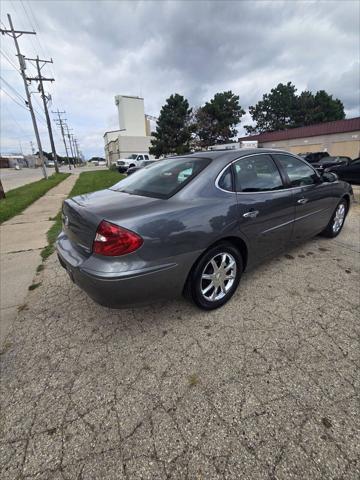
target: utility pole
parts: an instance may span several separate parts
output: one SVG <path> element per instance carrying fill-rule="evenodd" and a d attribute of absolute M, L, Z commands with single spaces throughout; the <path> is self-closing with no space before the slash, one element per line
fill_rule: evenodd
<path fill-rule="evenodd" d="M 74 140 L 74 136 L 75 135 L 71 134 L 71 137 L 73 145 L 74 152 L 75 156 L 75 160 L 77 165 L 79 164 L 79 161 L 77 153 L 75 139 Z"/>
<path fill-rule="evenodd" d="M 53 63 L 52 59 L 50 60 L 40 60 L 38 55 L 36 59 L 25 58 L 25 60 L 31 61 L 36 63 L 37 72 L 38 76 L 36 77 L 27 77 L 27 79 L 31 84 L 31 81 L 35 81 L 39 82 L 39 89 L 43 102 L 44 111 L 46 119 L 49 137 L 53 156 L 55 167 L 56 174 L 60 172 L 59 171 L 55 146 L 52 130 L 50 118 L 47 105 L 48 98 L 44 91 L 43 82 L 48 81 L 52 82 L 55 80 L 52 78 L 44 78 L 41 73 L 41 70 L 46 63 Z M 40 61 L 42 64 L 40 67 Z"/>
<path fill-rule="evenodd" d="M 67 156 L 69 170 L 71 170 L 71 166 L 69 157 L 68 150 L 65 138 L 64 125 L 64 121 L 61 117 L 61 114 L 65 114 L 66 113 L 65 111 L 61 112 L 58 109 L 56 112 L 52 111 L 53 114 L 57 114 L 58 116 L 58 118 L 54 120 L 58 122 L 57 125 L 60 126 L 62 136 L 66 153 L 66 158 Z"/>
<path fill-rule="evenodd" d="M 67 131 L 67 135 L 69 142 L 71 153 L 73 161 L 73 165 L 75 169 L 75 162 L 73 149 L 72 145 L 71 138 L 68 125 L 65 122 L 65 127 Z"/>
<path fill-rule="evenodd" d="M 81 158 L 79 148 L 77 139 L 75 139 L 75 143 L 77 154 L 77 156 L 79 160 L 79 162 L 81 162 Z"/>
<path fill-rule="evenodd" d="M 38 147 L 39 154 L 41 162 L 42 171 L 45 179 L 49 178 L 48 177 L 46 169 L 42 147 L 39 133 L 36 120 L 32 104 L 31 95 L 29 91 L 28 85 L 25 72 L 26 68 L 25 57 L 21 54 L 17 38 L 24 34 L 36 34 L 36 32 L 30 31 L 24 31 L 14 30 L 12 20 L 10 14 L 7 14 L 8 19 L 10 27 L 10 29 L 0 29 L 1 34 L 7 34 L 13 38 L 15 45 L 20 68 L 20 72 L 23 80 L 27 99 L 26 103 L 29 109 L 31 116 L 35 135 Z"/>

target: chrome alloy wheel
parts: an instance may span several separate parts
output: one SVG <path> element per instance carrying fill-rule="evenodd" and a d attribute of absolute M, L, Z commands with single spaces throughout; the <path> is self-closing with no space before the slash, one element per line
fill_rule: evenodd
<path fill-rule="evenodd" d="M 206 265 L 201 276 L 201 285 L 200 283 L 201 292 L 204 298 L 209 301 L 217 301 L 223 298 L 230 290 L 234 283 L 236 277 L 237 269 L 235 258 L 229 253 L 217 253 Z"/>
<path fill-rule="evenodd" d="M 338 233 L 342 226 L 344 222 L 346 210 L 344 203 L 340 203 L 337 208 L 336 210 L 332 228 L 334 233 Z"/>

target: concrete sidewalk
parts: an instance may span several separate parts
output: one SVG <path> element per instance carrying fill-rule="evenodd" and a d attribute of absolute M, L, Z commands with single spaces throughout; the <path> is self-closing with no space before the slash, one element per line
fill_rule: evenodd
<path fill-rule="evenodd" d="M 28 291 L 28 287 L 32 284 L 36 269 L 41 262 L 40 252 L 47 244 L 47 232 L 54 222 L 50 219 L 57 215 L 63 201 L 69 194 L 79 175 L 72 175 L 49 191 L 42 197 L 31 205 L 22 213 L 3 223 L 0 228 L 0 346 L 3 345 L 10 327 L 16 316 L 19 308 L 23 304 Z"/>

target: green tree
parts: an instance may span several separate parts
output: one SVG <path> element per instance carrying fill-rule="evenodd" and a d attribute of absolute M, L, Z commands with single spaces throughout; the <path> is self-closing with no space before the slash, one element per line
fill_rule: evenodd
<path fill-rule="evenodd" d="M 262 100 L 258 102 L 255 106 L 250 106 L 249 111 L 255 123 L 255 126 L 245 126 L 247 133 L 261 133 L 267 131 L 272 131 L 304 126 L 330 121 L 339 120 L 345 118 L 344 106 L 339 99 L 335 99 L 324 90 L 318 91 L 315 95 L 309 91 L 303 91 L 300 95 L 296 95 L 296 88 L 290 81 L 285 85 L 281 83 L 268 94 L 264 94 Z"/>
<path fill-rule="evenodd" d="M 192 111 L 187 100 L 182 96 L 176 93 L 168 98 L 165 104 L 161 109 L 157 123 L 156 130 L 153 134 L 154 138 L 149 149 L 150 154 L 155 155 L 158 159 L 161 155 L 174 154 L 183 154 L 190 151 L 190 144 L 193 128 L 190 120 Z"/>
<path fill-rule="evenodd" d="M 294 126 L 297 127 L 310 125 L 314 123 L 314 119 L 315 101 L 314 95 L 309 91 L 304 91 L 296 98 L 296 107 L 293 114 L 294 122 Z"/>
<path fill-rule="evenodd" d="M 283 130 L 294 126 L 294 111 L 296 107 L 296 88 L 290 81 L 286 85 L 279 83 L 277 87 L 273 88 L 269 94 L 264 94 L 262 100 L 260 101 L 254 106 L 249 106 L 249 112 L 256 123 L 256 126 L 245 126 L 247 133 L 259 133 L 267 131 Z"/>
<path fill-rule="evenodd" d="M 333 96 L 328 94 L 325 90 L 319 90 L 315 95 L 314 100 L 315 104 L 314 106 L 313 123 L 319 123 L 340 120 L 345 118 L 344 106 L 342 102 L 338 99 L 333 99 Z"/>
<path fill-rule="evenodd" d="M 235 95 L 232 91 L 226 91 L 221 93 L 216 93 L 213 98 L 202 107 L 197 110 L 195 114 L 196 133 L 199 140 L 199 146 L 206 147 L 215 144 L 220 144 L 228 142 L 237 134 L 236 126 L 240 123 L 242 115 L 246 114 L 239 104 L 239 96 Z"/>

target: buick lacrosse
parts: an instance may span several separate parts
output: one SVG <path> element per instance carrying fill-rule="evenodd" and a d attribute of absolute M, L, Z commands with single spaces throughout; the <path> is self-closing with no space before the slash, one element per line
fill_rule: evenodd
<path fill-rule="evenodd" d="M 73 281 L 98 303 L 116 308 L 171 298 L 185 293 L 201 308 L 210 310 L 221 306 L 231 298 L 244 271 L 291 246 L 319 234 L 332 238 L 341 232 L 352 198 L 351 185 L 338 179 L 334 173 L 319 174 L 312 166 L 298 156 L 282 151 L 262 149 L 245 150 L 201 152 L 187 156 L 164 159 L 136 172 L 108 189 L 72 198 L 63 202 L 63 230 L 56 241 L 59 260 Z"/>

